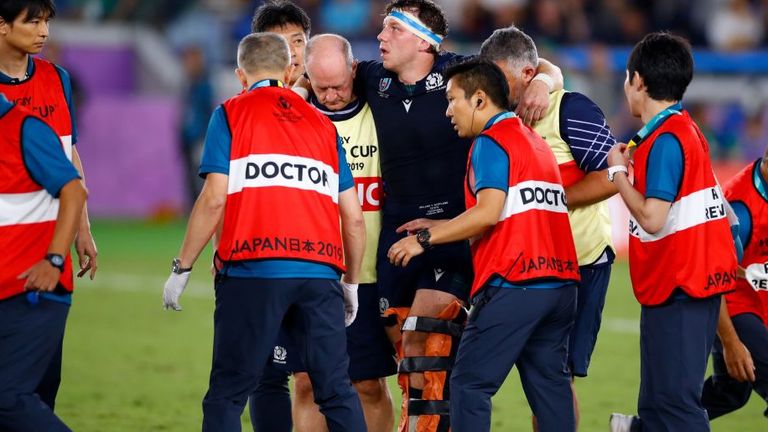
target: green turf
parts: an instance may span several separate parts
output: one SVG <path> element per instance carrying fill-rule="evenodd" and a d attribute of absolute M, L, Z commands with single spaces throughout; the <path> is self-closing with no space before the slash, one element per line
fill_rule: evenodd
<path fill-rule="evenodd" d="M 65 345 L 63 381 L 56 412 L 76 431 L 199 431 L 201 418 L 200 402 L 206 390 L 211 357 L 213 296 L 207 267 L 210 260 L 209 250 L 198 262 L 190 286 L 182 299 L 184 311 L 180 313 L 164 312 L 161 308 L 162 285 L 168 274 L 171 258 L 177 253 L 185 227 L 180 223 L 152 224 L 133 222 L 98 222 L 92 227 L 100 250 L 100 267 L 96 281 L 79 282 L 68 324 Z M 606 431 L 610 412 L 634 412 L 639 379 L 638 306 L 631 294 L 626 266 L 620 263 L 615 269 L 604 313 L 604 322 L 588 378 L 577 380 L 581 406 L 581 431 Z M 517 373 L 513 372 L 494 400 L 493 431 L 530 431 L 529 410 L 522 394 Z M 768 430 L 768 420 L 761 416 L 765 405 L 754 395 L 749 404 L 740 411 L 711 423 L 714 431 L 758 432 Z M 393 385 L 393 394 L 399 393 Z"/>

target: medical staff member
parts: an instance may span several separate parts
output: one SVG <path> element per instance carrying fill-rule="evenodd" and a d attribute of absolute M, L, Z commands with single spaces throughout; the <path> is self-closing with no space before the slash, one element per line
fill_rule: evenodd
<path fill-rule="evenodd" d="M 470 151 L 465 184 L 466 212 L 448 221 L 435 222 L 415 221 L 407 228 L 416 233 L 391 246 L 388 255 L 394 265 L 407 265 L 409 261 L 435 245 L 472 239 L 472 257 L 475 273 L 471 294 L 473 308 L 461 339 L 450 381 L 451 397 L 450 404 L 451 430 L 458 432 L 491 431 L 491 397 L 501 386 L 514 365 L 518 367 L 526 394 L 541 431 L 574 431 L 575 423 L 569 372 L 566 366 L 568 335 L 573 325 L 576 306 L 576 284 L 579 279 L 577 259 L 568 219 L 565 195 L 555 157 L 545 142 L 507 108 L 509 90 L 502 71 L 493 63 L 482 60 L 472 60 L 449 68 L 446 73 L 448 106 L 446 114 L 461 137 L 476 138 Z"/>
<path fill-rule="evenodd" d="M 631 114 L 643 120 L 644 126 L 629 144 L 616 144 L 608 154 L 609 178 L 614 181 L 630 213 L 629 266 L 634 293 L 641 306 L 641 383 L 638 401 L 638 414 L 646 430 L 709 430 L 708 416 L 701 403 L 701 391 L 708 358 L 714 340 L 720 306 L 721 295 L 735 289 L 737 261 L 725 208 L 723 193 L 713 174 L 707 141 L 680 102 L 693 75 L 693 59 L 688 41 L 667 33 L 651 33 L 635 46 L 629 57 L 624 88 Z M 613 430 L 629 430 L 632 420 L 620 415 L 611 420 Z M 631 158 L 634 168 L 634 184 L 628 179 L 628 165 Z"/>
<path fill-rule="evenodd" d="M 72 265 L 69 250 L 77 230 L 87 193 L 75 168 L 66 156 L 61 142 L 54 131 L 30 111 L 10 102 L 0 92 L 0 154 L 4 155 L 0 169 L 0 248 L 3 252 L 0 256 L 0 430 L 12 432 L 41 431 L 70 431 L 36 391 L 63 338 L 73 285 Z"/>
<path fill-rule="evenodd" d="M 549 107 L 544 116 L 533 125 L 533 129 L 545 140 L 555 154 L 565 189 L 571 227 L 578 257 L 581 280 L 578 286 L 576 321 L 569 339 L 569 368 L 573 377 L 586 377 L 598 334 L 615 252 L 612 244 L 610 217 L 606 199 L 617 192 L 615 185 L 608 181 L 606 157 L 608 151 L 616 142 L 599 107 L 586 96 L 580 93 L 558 90 L 551 93 Z M 534 40 L 514 26 L 496 30 L 481 46 L 480 56 L 494 62 L 504 73 L 510 88 L 510 103 L 516 108 L 525 90 L 535 81 L 538 53 Z M 574 386 L 574 396 L 577 424 L 579 417 L 578 405 Z"/>
<path fill-rule="evenodd" d="M 63 144 L 65 153 L 77 169 L 84 183 L 85 177 L 81 161 L 76 147 L 77 133 L 69 74 L 61 67 L 38 57 L 49 37 L 49 22 L 55 15 L 55 6 L 51 0 L 7 0 L 0 3 L 0 93 L 4 93 L 9 100 L 31 111 L 54 130 Z M 83 210 L 74 242 L 80 270 L 77 274 L 80 278 L 87 273 L 93 279 L 97 270 L 97 249 L 93 239 L 86 205 Z M 61 369 L 63 342 L 62 338 L 37 391 L 44 403 L 53 409 L 61 380 Z"/>
<path fill-rule="evenodd" d="M 725 195 L 739 219 L 739 237 L 745 250 L 739 266 L 746 270 L 745 278 L 738 278 L 735 292 L 727 294 L 721 311 L 718 335 L 713 352 L 713 374 L 705 381 L 702 396 L 702 402 L 711 420 L 737 410 L 747 404 L 752 390 L 768 403 L 768 147 L 763 157 L 748 165 L 724 186 Z"/>
<path fill-rule="evenodd" d="M 164 306 L 180 311 L 179 298 L 186 285 L 194 262 L 222 219 L 224 220 L 215 259 L 223 264 L 216 277 L 216 308 L 214 318 L 214 351 L 209 389 L 203 401 L 203 431 L 240 431 L 240 416 L 250 393 L 256 388 L 287 309 L 294 308 L 304 325 L 288 327 L 289 334 L 297 340 L 315 392 L 330 431 L 357 431 L 366 429 L 361 406 L 347 375 L 348 356 L 337 347 L 346 345 L 345 325 L 354 321 L 357 307 L 357 285 L 365 238 L 363 216 L 333 123 L 283 85 L 290 72 L 288 43 L 282 36 L 271 33 L 257 33 L 247 36 L 239 43 L 237 76 L 247 91 L 225 102 L 212 115 L 200 170 L 206 177 L 204 188 L 192 211 L 183 245 L 164 289 Z M 344 281 L 340 287 L 339 276 L 344 272 Z"/>

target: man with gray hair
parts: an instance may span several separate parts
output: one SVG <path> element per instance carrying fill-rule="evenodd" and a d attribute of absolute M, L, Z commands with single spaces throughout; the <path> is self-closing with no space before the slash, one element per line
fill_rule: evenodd
<path fill-rule="evenodd" d="M 314 393 L 330 431 L 362 431 L 366 428 L 360 403 L 347 375 L 348 355 L 337 347 L 346 345 L 345 327 L 356 318 L 356 289 L 365 241 L 364 221 L 345 156 L 333 124 L 283 84 L 290 74 L 288 44 L 282 36 L 269 33 L 256 33 L 245 37 L 239 44 L 237 76 L 246 91 L 224 102 L 213 114 L 208 129 L 200 171 L 206 182 L 191 214 L 185 238 L 164 289 L 163 300 L 165 308 L 180 311 L 179 299 L 188 281 L 192 266 L 222 220 L 223 224 L 215 254 L 216 269 L 213 360 L 209 388 L 203 402 L 203 431 L 241 431 L 240 417 L 249 394 L 255 390 L 283 320 L 289 308 L 299 316 L 302 325 L 287 325 L 286 330 L 298 343 L 314 386 Z"/>
<path fill-rule="evenodd" d="M 569 338 L 568 366 L 572 377 L 585 377 L 598 334 L 611 268 L 615 255 L 611 240 L 611 228 L 608 209 L 605 200 L 618 191 L 609 179 L 606 160 L 607 153 L 616 142 L 599 107 L 587 97 L 579 93 L 559 90 L 550 93 L 549 108 L 540 120 L 533 125 L 533 129 L 542 136 L 555 154 L 565 190 L 570 222 L 577 254 L 581 280 L 578 286 L 576 321 Z M 538 61 L 537 49 L 532 39 L 514 26 L 494 31 L 481 47 L 480 56 L 494 62 L 503 72 L 510 88 L 509 101 L 514 110 L 521 96 L 534 77 Z M 578 423 L 578 406 L 574 391 L 574 401 Z"/>
<path fill-rule="evenodd" d="M 380 202 L 382 197 L 378 142 L 375 126 L 369 105 L 357 98 L 353 91 L 353 82 L 357 65 L 349 42 L 341 36 L 333 34 L 321 34 L 310 39 L 305 50 L 306 69 L 313 92 L 310 103 L 333 122 L 340 136 L 356 186 L 366 225 L 366 248 L 361 270 L 358 289 L 359 307 L 355 322 L 347 328 L 347 349 L 350 359 L 348 372 L 362 403 L 369 432 L 391 431 L 394 426 L 394 410 L 385 378 L 398 372 L 394 358 L 394 349 L 388 339 L 380 318 L 380 299 L 376 282 L 376 253 L 381 223 Z M 320 414 L 314 402 L 312 385 L 302 362 L 292 353 L 297 351 L 284 336 L 279 343 L 288 345 L 286 360 L 281 362 L 272 361 L 269 366 L 294 374 L 294 390 L 293 419 L 295 432 L 319 432 L 324 429 L 319 426 Z"/>

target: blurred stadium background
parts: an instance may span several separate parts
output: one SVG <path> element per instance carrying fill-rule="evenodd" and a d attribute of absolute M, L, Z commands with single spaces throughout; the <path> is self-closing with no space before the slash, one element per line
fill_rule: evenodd
<path fill-rule="evenodd" d="M 181 302 L 186 309 L 180 314 L 162 313 L 159 296 L 171 261 L 183 238 L 184 217 L 200 184 L 194 174 L 211 108 L 239 90 L 233 73 L 236 42 L 249 31 L 252 13 L 261 0 L 57 0 L 58 13 L 43 55 L 67 68 L 72 74 L 80 133 L 78 146 L 88 176 L 89 202 L 101 264 L 96 280 L 81 282 L 71 312 L 65 345 L 64 377 L 58 411 L 78 431 L 185 431 L 199 429 L 200 401 L 206 388 L 211 353 L 213 296 L 205 257 L 198 263 L 192 285 Z M 515 23 L 534 38 L 542 55 L 562 67 L 568 89 L 586 93 L 602 108 L 616 137 L 626 141 L 640 126 L 628 115 L 622 89 L 626 57 L 632 45 L 650 30 L 670 30 L 689 38 L 695 49 L 696 75 L 684 102 L 709 139 L 719 178 L 723 182 L 748 161 L 760 156 L 768 143 L 768 0 L 437 0 L 449 18 L 450 32 L 446 49 L 472 54 L 495 28 Z M 601 333 L 588 379 L 578 380 L 583 431 L 606 430 L 609 412 L 634 412 L 639 381 L 638 307 L 632 296 L 625 264 L 618 264 L 612 280 Z M 312 33 L 335 32 L 350 38 L 357 59 L 376 59 L 379 53 L 375 36 L 380 30 L 384 0 L 297 0 L 313 17 Z M 515 372 L 494 401 L 494 431 L 529 430 L 529 413 Z M 740 412 L 712 422 L 714 431 L 768 431 L 768 421 L 761 416 L 765 405 L 756 397 Z M 625 210 L 614 202 L 616 242 L 625 245 Z"/>

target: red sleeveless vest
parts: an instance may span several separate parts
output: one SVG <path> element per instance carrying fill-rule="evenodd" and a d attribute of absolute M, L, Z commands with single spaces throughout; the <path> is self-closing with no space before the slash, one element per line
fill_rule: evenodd
<path fill-rule="evenodd" d="M 746 167 L 725 185 L 725 196 L 731 202 L 741 202 L 746 206 L 751 216 L 752 228 L 747 242 L 744 246 L 744 254 L 740 266 L 745 268 L 751 264 L 768 262 L 768 203 L 759 193 L 754 186 L 753 177 L 759 169 L 761 160 L 755 162 Z M 755 291 L 746 280 L 739 278 L 736 283 L 736 291 L 725 296 L 730 316 L 734 316 L 743 313 L 753 313 L 762 319 L 764 323 L 768 326 L 768 290 Z"/>
<path fill-rule="evenodd" d="M 565 195 L 557 163 L 553 154 L 547 143 L 516 117 L 503 120 L 493 125 L 481 134 L 497 143 L 509 155 L 509 185 L 504 208 L 498 222 L 471 245 L 475 275 L 471 296 L 475 295 L 492 276 L 499 276 L 512 283 L 549 278 L 574 281 L 580 281 L 578 263 L 569 222 Z M 470 157 L 465 185 L 465 202 L 467 209 L 476 205 L 470 150 Z"/>
<path fill-rule="evenodd" d="M 657 137 L 665 132 L 673 134 L 681 142 L 684 168 L 679 192 L 670 209 L 665 226 L 655 234 L 646 233 L 634 219 L 630 217 L 629 248 L 630 274 L 636 299 L 643 305 L 650 306 L 664 303 L 676 288 L 680 287 L 685 293 L 694 298 L 703 298 L 731 291 L 735 288 L 737 263 L 732 238 L 723 203 L 723 194 L 715 179 L 709 157 L 708 143 L 687 113 L 670 115 L 634 152 L 635 189 L 645 196 L 646 191 L 648 158 Z"/>
<path fill-rule="evenodd" d="M 331 266 L 344 272 L 338 201 L 339 179 L 339 163 L 336 130 L 331 122 L 291 90 L 275 87 L 257 88 L 228 100 L 223 105 L 232 137 L 228 190 L 222 235 L 217 253 L 222 260 L 231 261 L 286 258 L 311 261 Z"/>
<path fill-rule="evenodd" d="M 22 124 L 31 114 L 15 105 L 0 118 L 0 152 L 3 156 L 0 160 L 0 252 L 0 300 L 23 293 L 24 280 L 17 279 L 20 274 L 45 257 L 54 232 L 59 204 L 59 200 L 53 197 L 31 178 L 24 164 L 20 140 Z M 71 259 L 68 252 L 65 261 L 65 268 L 58 282 L 70 293 L 73 289 L 73 281 Z"/>
<path fill-rule="evenodd" d="M 31 77 L 19 83 L 0 83 L 0 93 L 4 94 L 9 101 L 26 109 L 42 120 L 56 132 L 62 142 L 67 158 L 71 160 L 72 148 L 72 126 L 71 115 L 66 99 L 62 82 L 55 66 L 50 62 L 37 58 L 33 58 L 34 66 L 34 71 Z"/>

